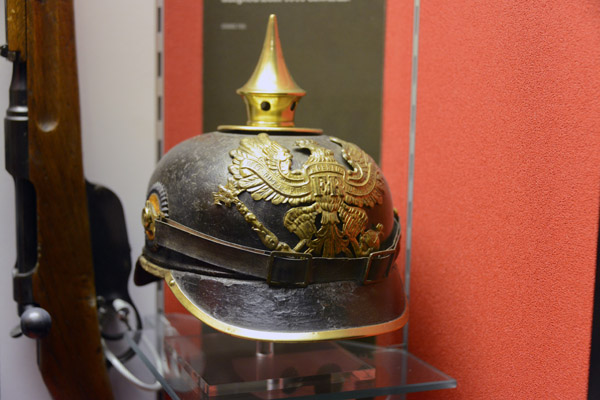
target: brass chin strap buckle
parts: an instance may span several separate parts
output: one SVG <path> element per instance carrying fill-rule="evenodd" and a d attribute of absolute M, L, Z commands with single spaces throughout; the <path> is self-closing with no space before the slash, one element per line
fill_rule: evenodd
<path fill-rule="evenodd" d="M 271 286 L 304 287 L 308 286 L 312 277 L 312 255 L 308 253 L 298 253 L 278 251 L 272 251 L 269 256 L 267 282 Z"/>
<path fill-rule="evenodd" d="M 364 272 L 362 279 L 362 284 L 365 285 L 379 282 L 387 278 L 390 270 L 395 258 L 396 249 L 387 250 L 374 252 L 370 254 Z"/>

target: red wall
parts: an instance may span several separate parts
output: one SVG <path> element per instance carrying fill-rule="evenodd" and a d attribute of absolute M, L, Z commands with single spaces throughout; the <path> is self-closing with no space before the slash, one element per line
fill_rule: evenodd
<path fill-rule="evenodd" d="M 470 399 L 511 398 L 544 399 L 578 399 L 586 397 L 600 191 L 600 3 L 593 1 L 531 2 L 513 1 L 493 2 L 423 1 L 421 10 L 415 164 L 410 334 L 409 350 L 457 379 L 458 389 L 414 397 Z M 408 132 L 407 83 L 398 76 L 405 73 L 406 33 L 399 34 L 397 24 L 410 21 L 406 8 L 389 1 L 386 70 L 386 96 L 384 126 L 383 169 L 393 185 L 396 203 L 403 204 L 406 192 L 407 136 Z M 397 108 L 407 111 L 396 115 Z"/>
<path fill-rule="evenodd" d="M 550 2 L 501 2 L 423 1 L 420 17 L 419 71 L 415 161 L 410 334 L 409 350 L 457 379 L 459 388 L 413 396 L 421 398 L 491 399 L 495 398 L 570 399 L 586 397 L 600 191 L 600 2 L 571 0 Z M 202 2 L 167 0 L 165 15 L 165 148 L 201 131 L 201 84 Z M 382 165 L 394 192 L 395 203 L 405 222 L 408 166 L 410 83 L 413 12 L 412 1 L 388 1 L 387 20 Z M 178 304 L 166 289 L 166 310 L 178 310 Z M 387 336 L 387 342 L 400 338 Z"/>
<path fill-rule="evenodd" d="M 202 121 L 203 95 L 202 82 L 203 78 L 202 61 L 203 37 L 202 33 L 203 17 L 203 0 L 165 0 L 164 5 L 164 140 L 164 148 L 165 152 L 180 142 L 196 135 L 202 133 Z M 178 302 L 168 287 L 164 285 L 165 312 L 187 313 L 186 309 Z"/>
<path fill-rule="evenodd" d="M 410 98 L 412 55 L 413 1 L 388 1 L 386 7 L 386 28 L 384 69 L 383 114 L 382 124 L 383 125 L 381 159 L 382 166 L 388 164 L 392 166 L 384 171 L 388 183 L 392 186 L 394 198 L 394 205 L 399 214 L 402 225 L 401 250 L 398 259 L 403 267 L 405 256 L 406 242 L 407 200 L 408 160 L 410 109 Z M 391 335 L 386 335 L 379 341 L 383 345 L 401 341 L 401 336 Z"/>
<path fill-rule="evenodd" d="M 165 67 L 164 86 L 165 100 L 164 104 L 165 112 L 165 134 L 164 147 L 166 152 L 178 143 L 195 135 L 202 133 L 202 119 L 203 95 L 202 86 L 203 74 L 202 65 L 203 43 L 202 35 L 203 17 L 203 0 L 165 0 L 164 21 L 164 61 Z"/>

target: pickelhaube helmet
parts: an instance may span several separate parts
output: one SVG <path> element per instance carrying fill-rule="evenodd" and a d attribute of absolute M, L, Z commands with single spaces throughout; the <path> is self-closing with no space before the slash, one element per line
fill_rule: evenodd
<path fill-rule="evenodd" d="M 248 116 L 247 125 L 220 125 L 217 131 L 196 136 L 176 146 L 162 158 L 151 178 L 142 217 L 147 242 L 138 261 L 137 282 L 143 281 L 145 272 L 164 279 L 176 297 L 193 315 L 214 328 L 240 337 L 273 341 L 311 341 L 375 335 L 400 328 L 407 322 L 407 307 L 402 282 L 394 262 L 399 250 L 400 225 L 393 209 L 389 187 L 374 160 L 357 146 L 337 137 L 323 135 L 321 129 L 295 127 L 294 116 L 298 102 L 305 93 L 293 80 L 283 58 L 275 15 L 271 15 L 260 59 L 250 79 L 238 92 L 245 100 Z"/>

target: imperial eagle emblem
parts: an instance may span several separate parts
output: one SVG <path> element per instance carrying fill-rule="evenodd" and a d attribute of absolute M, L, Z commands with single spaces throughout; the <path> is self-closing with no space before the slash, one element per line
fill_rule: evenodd
<path fill-rule="evenodd" d="M 289 150 L 272 139 L 265 132 L 255 136 L 242 139 L 238 148 L 230 152 L 232 162 L 229 167 L 230 177 L 226 185 L 221 185 L 218 192 L 213 193 L 215 203 L 220 205 L 235 206 L 269 249 L 310 253 L 317 256 L 332 257 L 343 254 L 347 257 L 363 257 L 379 249 L 383 225 L 370 226 L 367 212 L 363 209 L 382 203 L 385 186 L 382 176 L 374 161 L 356 145 L 333 137 L 329 139 L 342 147 L 342 156 L 352 169 L 347 169 L 335 159 L 333 151 L 323 147 L 312 139 L 302 139 L 295 142 L 295 147 L 310 150 L 310 155 L 300 170 L 292 170 L 292 155 Z M 276 205 L 288 203 L 292 207 L 284 214 L 283 225 L 300 239 L 294 247 L 279 241 L 277 237 L 263 225 L 237 196 L 246 190 L 255 201 L 264 200 Z"/>

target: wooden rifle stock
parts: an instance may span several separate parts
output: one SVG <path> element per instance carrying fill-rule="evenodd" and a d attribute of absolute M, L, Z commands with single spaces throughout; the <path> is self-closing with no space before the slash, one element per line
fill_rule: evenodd
<path fill-rule="evenodd" d="M 72 0 L 6 0 L 8 52 L 19 62 L 26 64 L 27 105 L 29 113 L 27 136 L 27 178 L 33 188 L 36 207 L 37 257 L 33 271 L 18 271 L 30 277 L 33 303 L 48 311 L 53 320 L 48 336 L 39 339 L 38 364 L 44 380 L 53 397 L 63 399 L 109 399 L 113 397 L 102 351 L 96 303 L 96 296 L 85 181 L 83 173 L 73 7 Z"/>

